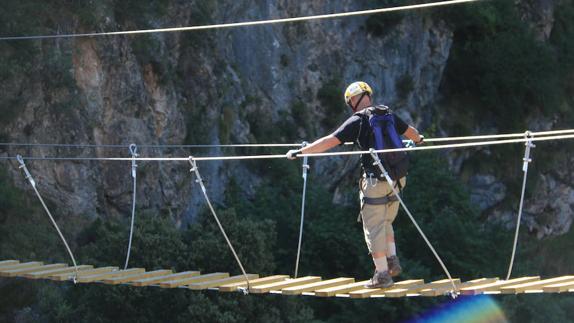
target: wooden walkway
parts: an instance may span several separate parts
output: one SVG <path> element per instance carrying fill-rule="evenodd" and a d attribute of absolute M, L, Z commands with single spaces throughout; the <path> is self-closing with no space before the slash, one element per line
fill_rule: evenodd
<path fill-rule="evenodd" d="M 306 295 L 320 297 L 372 298 L 385 297 L 427 296 L 440 296 L 447 295 L 453 290 L 450 280 L 442 280 L 431 282 L 425 282 L 421 279 L 397 281 L 390 289 L 366 289 L 364 286 L 367 281 L 357 281 L 353 278 L 344 277 L 324 280 L 317 276 L 307 276 L 294 279 L 287 275 L 276 275 L 261 277 L 257 274 L 249 274 L 250 287 L 249 292 L 255 294 L 270 293 L 288 295 Z M 156 286 L 162 288 L 186 288 L 194 290 L 216 290 L 220 292 L 236 292 L 247 287 L 244 275 L 232 276 L 227 272 L 203 273 L 197 271 L 188 271 L 175 273 L 171 270 L 161 270 L 147 271 L 143 268 L 132 268 L 120 271 L 118 267 L 104 267 L 96 268 L 90 265 L 80 265 L 77 279 L 77 283 L 100 283 L 114 285 L 122 284 L 141 287 L 146 286 Z M 484 278 L 463 282 L 458 279 L 454 279 L 459 294 L 464 295 L 574 292 L 574 275 L 542 279 L 538 276 L 516 278 L 507 281 L 496 278 Z M 47 279 L 57 281 L 71 281 L 74 276 L 74 268 L 62 263 L 50 264 L 35 261 L 22 263 L 17 260 L 2 260 L 0 264 L 0 277 L 17 277 L 29 279 Z"/>

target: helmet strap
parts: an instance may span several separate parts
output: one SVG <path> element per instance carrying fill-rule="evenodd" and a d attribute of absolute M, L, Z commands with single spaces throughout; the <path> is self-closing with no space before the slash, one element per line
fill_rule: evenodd
<path fill-rule="evenodd" d="M 356 106 L 352 106 L 352 104 L 349 104 L 349 105 L 355 114 L 356 111 L 357 113 L 357 108 L 364 98 L 366 94 L 367 96 L 368 94 L 367 92 L 363 92 L 361 95 L 361 96 L 358 101 L 355 105 Z"/>

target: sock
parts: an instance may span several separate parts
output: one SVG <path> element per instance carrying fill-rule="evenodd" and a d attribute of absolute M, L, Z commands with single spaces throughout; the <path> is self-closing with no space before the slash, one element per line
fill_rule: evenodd
<path fill-rule="evenodd" d="M 386 271 L 388 271 L 388 266 L 386 257 L 382 257 L 380 258 L 373 258 L 374 263 L 377 271 L 381 272 Z"/>
<path fill-rule="evenodd" d="M 394 242 L 390 242 L 389 244 L 388 242 L 387 248 L 388 252 L 387 253 L 387 257 L 396 256 L 396 244 Z"/>

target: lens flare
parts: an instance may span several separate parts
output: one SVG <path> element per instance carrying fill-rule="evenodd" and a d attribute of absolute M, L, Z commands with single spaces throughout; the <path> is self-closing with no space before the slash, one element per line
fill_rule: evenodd
<path fill-rule="evenodd" d="M 481 295 L 477 296 L 462 296 L 445 304 L 442 304 L 437 308 L 430 310 L 419 317 L 407 322 L 418 323 L 441 323 L 445 322 L 470 323 L 496 323 L 509 322 L 502 310 L 495 300 L 491 297 L 486 295 Z"/>

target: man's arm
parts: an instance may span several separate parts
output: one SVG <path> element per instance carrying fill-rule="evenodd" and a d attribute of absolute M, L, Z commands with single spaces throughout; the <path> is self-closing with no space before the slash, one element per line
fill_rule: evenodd
<path fill-rule="evenodd" d="M 416 128 L 412 127 L 413 126 L 408 126 L 408 127 L 404 134 L 403 135 L 414 142 L 415 144 L 419 144 L 423 142 L 424 138 L 424 137 L 420 135 Z"/>
<path fill-rule="evenodd" d="M 306 146 L 301 149 L 297 150 L 291 150 L 286 154 L 287 158 L 291 159 L 295 159 L 298 154 L 307 154 L 320 153 L 328 150 L 342 143 L 338 138 L 333 135 L 329 135 L 324 137 L 323 137 Z"/>

